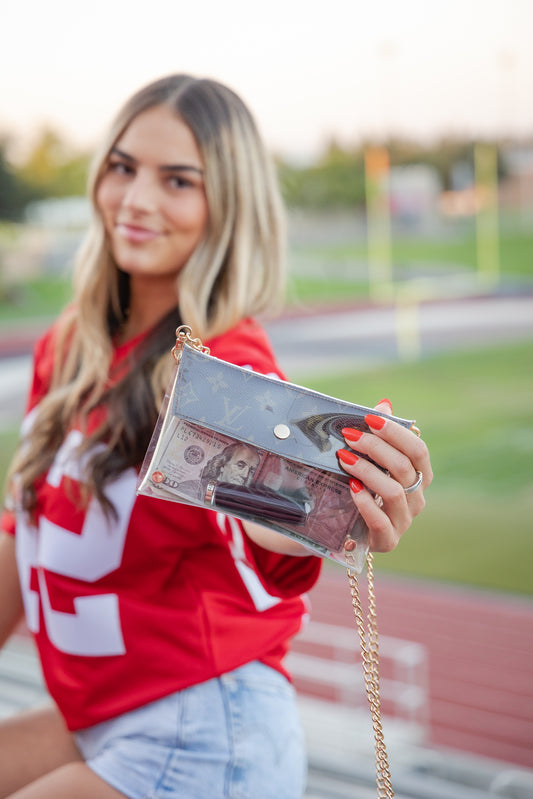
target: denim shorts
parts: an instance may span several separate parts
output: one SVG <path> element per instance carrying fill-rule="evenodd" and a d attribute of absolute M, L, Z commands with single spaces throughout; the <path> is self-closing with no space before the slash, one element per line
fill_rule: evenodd
<path fill-rule="evenodd" d="M 132 799 L 301 799 L 305 789 L 306 765 L 304 741 L 293 688 L 282 674 L 258 662 L 252 662 L 220 677 L 191 687 L 113 719 L 75 733 L 75 740 L 88 766 L 106 782 Z"/>

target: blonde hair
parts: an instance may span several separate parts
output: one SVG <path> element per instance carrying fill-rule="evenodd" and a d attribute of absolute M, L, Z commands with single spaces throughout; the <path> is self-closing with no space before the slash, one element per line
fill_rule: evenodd
<path fill-rule="evenodd" d="M 166 105 L 190 128 L 202 156 L 209 218 L 204 236 L 176 279 L 176 320 L 190 325 L 195 334 L 205 341 L 230 329 L 245 317 L 277 310 L 281 306 L 285 285 L 285 233 L 284 214 L 273 165 L 250 112 L 235 92 L 214 80 L 176 74 L 155 81 L 136 92 L 119 111 L 93 161 L 89 182 L 89 193 L 93 206 L 93 219 L 74 266 L 74 303 L 59 319 L 51 390 L 40 404 L 30 438 L 16 456 L 11 471 L 22 485 L 23 496 L 32 491 L 34 480 L 48 469 L 75 413 L 83 420 L 95 405 L 114 396 L 106 387 L 113 350 L 112 338 L 127 313 L 129 277 L 118 269 L 110 250 L 96 197 L 112 148 L 137 116 L 155 107 Z M 155 358 L 153 351 L 144 372 L 151 386 L 152 404 L 149 425 L 153 423 L 172 363 L 167 354 L 173 343 L 165 337 Z M 128 421 L 118 412 L 84 442 L 83 449 L 88 450 L 97 441 L 105 441 L 108 450 L 122 447 Z M 128 458 L 120 458 L 105 480 L 125 467 L 148 442 L 142 441 Z M 98 476 L 88 482 L 102 500 L 102 480 Z M 31 507 L 31 499 L 22 503 Z"/>

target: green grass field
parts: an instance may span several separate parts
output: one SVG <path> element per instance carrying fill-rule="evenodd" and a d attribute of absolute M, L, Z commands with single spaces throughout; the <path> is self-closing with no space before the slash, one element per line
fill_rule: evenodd
<path fill-rule="evenodd" d="M 62 277 L 53 275 L 33 279 L 16 286 L 11 286 L 4 297 L 0 294 L 0 322 L 12 325 L 23 320 L 54 316 L 62 309 L 70 297 L 71 291 L 71 282 L 70 277 Z"/>
<path fill-rule="evenodd" d="M 290 255 L 293 264 L 289 284 L 289 301 L 308 302 L 319 296 L 323 301 L 335 299 L 345 300 L 369 297 L 368 275 L 366 267 L 367 251 L 365 240 L 315 246 L 294 248 Z M 451 275 L 461 274 L 475 278 L 477 265 L 476 234 L 472 224 L 446 236 L 427 238 L 423 236 L 403 234 L 394 236 L 392 242 L 392 278 L 401 287 L 404 280 L 418 275 L 428 279 L 436 276 L 444 288 L 447 273 Z M 527 230 L 514 227 L 502 231 L 499 244 L 500 279 L 504 282 L 533 287 L 533 226 Z"/>
<path fill-rule="evenodd" d="M 432 264 L 439 267 L 452 266 L 475 270 L 477 262 L 475 230 L 470 227 L 461 232 L 442 238 L 432 238 L 403 234 L 394 237 L 392 241 L 392 261 L 399 268 L 415 264 L 423 265 L 430 269 Z M 532 257 L 533 235 L 530 230 L 511 230 L 501 232 L 499 253 L 503 273 L 507 274 L 532 276 L 533 271 Z M 307 250 L 302 249 L 309 257 L 318 258 L 330 257 L 334 260 L 364 259 L 367 253 L 365 241 L 317 247 Z"/>
<path fill-rule="evenodd" d="M 427 505 L 395 552 L 376 556 L 377 568 L 382 571 L 424 577 L 525 594 L 533 594 L 533 374 L 533 342 L 491 349 L 443 355 L 408 365 L 395 365 L 335 378 L 307 379 L 306 383 L 321 391 L 370 406 L 383 396 L 391 398 L 397 415 L 416 418 L 431 451 L 435 480 L 426 493 Z"/>

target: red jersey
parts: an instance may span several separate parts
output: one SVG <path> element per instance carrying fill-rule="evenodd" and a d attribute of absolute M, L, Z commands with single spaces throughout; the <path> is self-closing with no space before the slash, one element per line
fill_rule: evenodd
<path fill-rule="evenodd" d="M 207 680 L 255 659 L 284 672 L 282 661 L 291 638 L 297 633 L 308 608 L 305 594 L 317 580 L 321 561 L 315 557 L 290 557 L 272 553 L 251 542 L 239 521 L 213 511 L 136 494 L 138 472 L 130 468 L 105 489 L 119 516 L 115 519 L 106 517 L 96 499 L 81 509 L 72 488 L 83 479 L 84 462 L 75 455 L 83 433 L 71 428 L 44 480 L 39 483 L 35 522 L 19 512 L 14 520 L 7 512 L 2 519 L 3 528 L 16 534 L 17 559 L 28 627 L 35 636 L 47 686 L 71 730 L 90 726 L 196 683 Z M 214 356 L 265 374 L 282 376 L 263 329 L 252 320 L 245 320 L 227 333 L 207 342 Z M 33 381 L 29 397 L 27 425 L 33 410 L 48 390 L 54 358 L 53 328 L 36 345 Z M 115 349 L 111 372 L 127 365 L 129 357 L 142 336 Z"/>

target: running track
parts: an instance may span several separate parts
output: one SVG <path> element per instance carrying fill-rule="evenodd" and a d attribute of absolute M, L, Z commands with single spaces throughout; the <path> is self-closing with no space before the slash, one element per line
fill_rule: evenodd
<path fill-rule="evenodd" d="M 533 768 L 533 602 L 528 599 L 414 580 L 398 579 L 378 574 L 376 588 L 379 633 L 421 643 L 427 648 L 429 665 L 430 727 L 428 744 L 446 747 Z M 317 621 L 355 627 L 346 573 L 342 567 L 327 563 L 318 584 L 311 592 L 312 618 Z M 366 593 L 365 579 L 361 581 L 361 595 Z"/>

